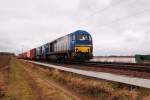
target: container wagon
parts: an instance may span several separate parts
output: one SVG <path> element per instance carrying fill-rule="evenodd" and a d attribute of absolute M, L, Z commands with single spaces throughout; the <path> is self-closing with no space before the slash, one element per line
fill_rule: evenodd
<path fill-rule="evenodd" d="M 27 52 L 24 52 L 23 55 L 23 59 L 27 59 Z"/>
<path fill-rule="evenodd" d="M 31 60 L 35 60 L 36 56 L 36 49 L 35 48 L 29 51 L 30 53 L 29 59 Z"/>

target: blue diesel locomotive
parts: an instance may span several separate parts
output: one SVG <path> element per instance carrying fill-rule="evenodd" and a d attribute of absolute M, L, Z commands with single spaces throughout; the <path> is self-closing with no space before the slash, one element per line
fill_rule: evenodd
<path fill-rule="evenodd" d="M 93 44 L 91 35 L 87 32 L 83 30 L 78 30 L 74 32 L 59 38 L 53 41 L 41 46 L 37 48 L 36 49 L 36 59 L 42 59 L 62 61 L 66 60 L 75 61 L 83 61 L 87 60 L 92 59 L 93 55 Z"/>

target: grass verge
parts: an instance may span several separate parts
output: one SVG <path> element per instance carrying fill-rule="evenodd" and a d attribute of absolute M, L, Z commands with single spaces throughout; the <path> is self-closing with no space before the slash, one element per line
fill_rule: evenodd
<path fill-rule="evenodd" d="M 74 97 L 73 97 L 66 93 L 62 91 L 50 82 L 43 79 L 42 79 L 40 74 L 33 71 L 28 65 L 23 63 L 18 60 L 13 58 L 10 63 L 9 74 L 9 81 L 7 93 L 5 97 L 5 100 L 75 100 Z"/>
<path fill-rule="evenodd" d="M 36 100 L 31 87 L 30 86 L 27 79 L 27 75 L 25 71 L 19 66 L 17 61 L 13 58 L 14 59 L 11 59 L 9 67 L 9 77 L 7 94 L 5 95 L 7 95 L 6 98 L 8 100 Z"/>
<path fill-rule="evenodd" d="M 62 71 L 54 69 L 49 69 L 51 68 L 45 69 L 42 68 L 44 67 L 37 65 L 36 65 L 29 63 L 25 63 L 27 64 L 35 71 L 41 75 L 44 80 L 44 78 L 50 81 L 52 81 L 61 85 L 65 87 L 70 89 L 70 90 L 74 91 L 82 97 L 87 100 L 89 99 L 90 100 L 92 99 L 97 100 L 141 100 L 149 98 L 150 94 L 150 90 L 148 89 L 141 88 L 128 85 L 118 83 L 114 82 L 110 82 L 102 80 L 95 79 L 89 78 L 79 75 Z"/>

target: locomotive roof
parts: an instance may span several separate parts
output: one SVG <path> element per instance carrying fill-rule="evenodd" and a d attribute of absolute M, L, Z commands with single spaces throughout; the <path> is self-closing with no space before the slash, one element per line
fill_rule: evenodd
<path fill-rule="evenodd" d="M 60 37 L 48 43 L 56 42 L 55 41 L 65 36 L 72 34 L 80 34 L 82 33 L 86 34 L 90 34 L 86 31 L 82 30 L 79 30 L 75 31 L 66 35 Z"/>
<path fill-rule="evenodd" d="M 79 34 L 83 33 L 86 34 L 90 34 L 86 31 L 82 30 L 78 30 L 72 33 L 73 34 Z"/>
<path fill-rule="evenodd" d="M 75 31 L 66 35 L 60 37 L 52 41 L 42 45 L 36 48 L 39 48 L 50 43 L 57 42 L 55 41 L 65 36 L 72 34 L 81 34 L 81 33 L 85 34 L 89 34 L 90 35 L 87 31 L 83 30 L 79 30 Z"/>

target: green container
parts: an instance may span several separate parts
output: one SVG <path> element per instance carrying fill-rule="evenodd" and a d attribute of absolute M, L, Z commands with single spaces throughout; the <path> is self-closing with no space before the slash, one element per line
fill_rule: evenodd
<path fill-rule="evenodd" d="M 135 55 L 135 59 L 137 63 L 150 63 L 150 55 Z"/>

